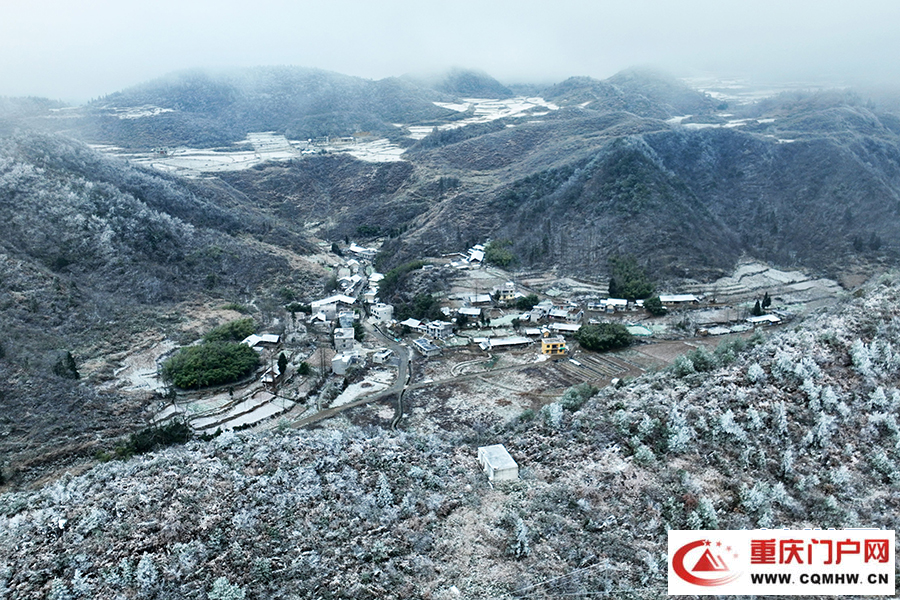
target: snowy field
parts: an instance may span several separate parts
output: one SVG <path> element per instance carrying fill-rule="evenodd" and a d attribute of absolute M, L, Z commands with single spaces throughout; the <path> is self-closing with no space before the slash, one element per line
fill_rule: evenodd
<path fill-rule="evenodd" d="M 95 144 L 94 149 L 123 156 L 134 163 L 161 171 L 196 178 L 205 174 L 249 169 L 264 162 L 296 159 L 322 150 L 334 153 L 345 153 L 359 160 L 378 163 L 401 161 L 405 150 L 383 138 L 356 138 L 351 141 L 337 141 L 311 147 L 307 142 L 291 141 L 274 132 L 254 132 L 236 146 L 252 145 L 253 150 L 234 150 L 229 148 L 205 149 L 178 147 L 165 153 L 123 153 L 120 148 Z M 519 97 L 505 100 L 470 98 L 458 103 L 434 103 L 441 107 L 464 113 L 471 113 L 470 117 L 451 123 L 438 126 L 439 130 L 453 129 L 503 118 L 541 117 L 560 107 L 539 98 Z M 149 106 L 127 109 L 112 109 L 119 118 L 126 119 L 155 116 L 170 109 Z M 434 126 L 409 126 L 409 137 L 416 140 L 424 138 L 434 130 Z"/>
<path fill-rule="evenodd" d="M 125 154 L 133 163 L 154 168 L 158 170 L 188 176 L 195 176 L 205 173 L 221 172 L 247 169 L 266 161 L 275 161 L 288 160 L 300 156 L 300 151 L 283 136 L 270 132 L 257 132 L 249 134 L 241 144 L 250 144 L 254 150 L 232 151 L 225 149 L 196 149 L 184 147 L 177 148 L 164 155 L 156 153 Z"/>
<path fill-rule="evenodd" d="M 538 97 L 519 97 L 505 100 L 469 98 L 463 99 L 463 103 L 449 103 L 433 102 L 437 106 L 460 112 L 472 112 L 473 116 L 453 123 L 438 126 L 438 130 L 446 130 L 458 128 L 473 124 L 484 123 L 503 118 L 515 118 L 543 116 L 554 110 L 559 110 L 558 106 Z M 410 126 L 409 130 L 411 139 L 422 139 L 431 133 L 435 127 L 429 126 Z"/>

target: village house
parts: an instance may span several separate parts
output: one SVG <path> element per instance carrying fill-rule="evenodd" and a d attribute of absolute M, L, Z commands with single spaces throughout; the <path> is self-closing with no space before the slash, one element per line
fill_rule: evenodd
<path fill-rule="evenodd" d="M 753 325 L 771 325 L 776 324 L 781 322 L 781 320 L 778 316 L 771 314 L 764 314 L 766 315 L 755 316 L 751 316 L 745 320 Z"/>
<path fill-rule="evenodd" d="M 243 339 L 241 343 L 246 345 L 258 351 L 261 351 L 265 348 L 274 348 L 280 343 L 280 336 L 276 334 L 264 334 L 260 335 L 252 334 Z"/>
<path fill-rule="evenodd" d="M 373 354 L 372 359 L 374 364 L 383 364 L 389 360 L 394 354 L 392 350 L 388 348 L 382 348 L 377 351 Z"/>
<path fill-rule="evenodd" d="M 532 307 L 532 308 L 529 314 L 529 322 L 536 323 L 549 315 L 551 310 L 555 308 L 551 300 L 545 300 Z"/>
<path fill-rule="evenodd" d="M 349 246 L 348 250 L 355 255 L 358 259 L 370 261 L 374 259 L 377 253 L 376 249 L 361 247 L 354 242 Z"/>
<path fill-rule="evenodd" d="M 422 333 L 427 333 L 427 326 L 423 323 L 417 319 L 409 318 L 399 323 L 400 327 L 405 327 L 412 331 L 416 331 Z"/>
<path fill-rule="evenodd" d="M 491 296 L 488 294 L 470 294 L 464 296 L 463 300 L 472 306 L 488 306 L 492 304 Z"/>
<path fill-rule="evenodd" d="M 422 338 L 411 341 L 413 346 L 423 357 L 431 357 L 439 355 L 441 352 L 440 348 L 426 338 Z"/>
<path fill-rule="evenodd" d="M 351 366 L 360 362 L 360 358 L 358 354 L 351 352 L 346 353 L 335 354 L 332 359 L 332 372 L 338 375 L 345 375 Z"/>
<path fill-rule="evenodd" d="M 352 327 L 346 328 L 341 327 L 334 330 L 334 344 L 336 352 L 341 353 L 348 352 L 353 350 L 355 341 L 354 336 L 355 332 Z"/>
<path fill-rule="evenodd" d="M 385 303 L 377 303 L 370 308 L 370 314 L 373 321 L 384 323 L 389 323 L 393 318 L 393 306 Z"/>
<path fill-rule="evenodd" d="M 497 337 L 485 338 L 478 344 L 482 350 L 502 349 L 529 345 L 535 342 L 531 339 L 523 336 L 506 336 L 504 337 Z"/>
<path fill-rule="evenodd" d="M 547 326 L 552 332 L 564 334 L 574 334 L 581 328 L 581 324 L 577 323 L 552 323 Z"/>
<path fill-rule="evenodd" d="M 343 328 L 353 327 L 353 324 L 355 320 L 355 314 L 351 311 L 341 311 L 338 315 L 339 326 Z"/>
<path fill-rule="evenodd" d="M 465 316 L 466 318 L 471 319 L 477 320 L 481 317 L 482 309 L 477 307 L 462 307 L 457 310 L 457 314 L 461 316 Z"/>
<path fill-rule="evenodd" d="M 339 294 L 311 302 L 311 312 L 314 318 L 320 314 L 324 316 L 324 320 L 330 321 L 336 318 L 339 304 L 351 306 L 356 302 L 355 298 L 343 294 Z"/>
<path fill-rule="evenodd" d="M 565 339 L 561 336 L 552 336 L 550 330 L 545 330 L 542 335 L 541 340 L 541 353 L 545 355 L 556 356 L 565 355 L 567 351 Z"/>
<path fill-rule="evenodd" d="M 692 304 L 698 304 L 699 300 L 694 294 L 682 294 L 668 295 L 660 294 L 659 298 L 662 304 L 667 305 Z"/>
<path fill-rule="evenodd" d="M 435 339 L 444 339 L 452 335 L 453 329 L 452 323 L 441 321 L 433 321 L 428 323 L 426 327 L 427 335 Z"/>
<path fill-rule="evenodd" d="M 516 287 L 514 282 L 510 281 L 494 288 L 493 294 L 496 301 L 501 302 L 508 302 L 514 300 L 516 296 Z"/>
<path fill-rule="evenodd" d="M 497 444 L 478 448 L 478 461 L 491 482 L 495 481 L 514 480 L 518 479 L 518 465 L 502 444 Z"/>

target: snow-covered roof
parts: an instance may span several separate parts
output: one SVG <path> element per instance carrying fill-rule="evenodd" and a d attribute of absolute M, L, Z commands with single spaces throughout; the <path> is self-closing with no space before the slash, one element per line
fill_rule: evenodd
<path fill-rule="evenodd" d="M 699 302 L 698 298 L 692 294 L 675 294 L 673 295 L 660 295 L 659 298 L 661 302 L 666 303 L 678 303 Z"/>
<path fill-rule="evenodd" d="M 246 345 L 252 348 L 258 344 L 262 339 L 259 335 L 251 334 L 244 339 L 241 343 Z"/>
<path fill-rule="evenodd" d="M 321 306 L 325 305 L 338 303 L 338 302 L 351 305 L 355 303 L 356 299 L 352 297 L 342 294 L 338 294 L 312 302 L 312 306 Z"/>
<path fill-rule="evenodd" d="M 755 316 L 747 318 L 747 321 L 754 324 L 763 323 L 778 323 L 782 320 L 778 316 L 770 314 L 766 314 L 768 315 Z"/>
<path fill-rule="evenodd" d="M 581 328 L 581 324 L 565 323 L 553 323 L 548 326 L 551 331 L 572 333 L 577 332 Z"/>
<path fill-rule="evenodd" d="M 405 326 L 412 328 L 418 328 L 422 325 L 421 321 L 411 318 L 407 319 L 407 320 L 400 322 L 400 325 Z"/>
<path fill-rule="evenodd" d="M 523 345 L 530 344 L 534 341 L 529 338 L 522 336 L 507 336 L 509 337 L 488 338 L 489 346 L 493 348 L 507 346 Z"/>
<path fill-rule="evenodd" d="M 502 444 L 492 445 L 478 448 L 478 452 L 479 460 L 488 464 L 495 470 L 517 469 L 518 465 L 511 456 Z"/>

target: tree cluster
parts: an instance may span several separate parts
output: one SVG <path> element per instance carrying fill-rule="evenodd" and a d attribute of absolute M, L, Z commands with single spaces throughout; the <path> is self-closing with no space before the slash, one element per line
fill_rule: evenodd
<path fill-rule="evenodd" d="M 617 323 L 600 323 L 598 324 L 590 324 L 582 326 L 575 335 L 575 338 L 583 348 L 594 351 L 606 351 L 628 346 L 633 342 L 633 336 L 624 325 Z"/>
<path fill-rule="evenodd" d="M 249 374 L 259 365 L 259 357 L 255 351 L 247 345 L 235 342 L 214 341 L 183 348 L 165 362 L 162 367 L 162 377 L 181 389 L 193 389 L 235 382 Z"/>
<path fill-rule="evenodd" d="M 487 263 L 496 265 L 504 268 L 510 266 L 515 260 L 515 256 L 511 250 L 512 245 L 512 241 L 508 239 L 490 241 L 485 247 L 485 253 L 484 258 Z"/>
<path fill-rule="evenodd" d="M 645 269 L 639 265 L 634 257 L 628 256 L 618 256 L 609 258 L 610 273 L 609 290 L 610 297 L 627 299 L 633 301 L 637 299 L 644 299 L 650 297 L 654 290 L 654 285 L 648 276 Z"/>

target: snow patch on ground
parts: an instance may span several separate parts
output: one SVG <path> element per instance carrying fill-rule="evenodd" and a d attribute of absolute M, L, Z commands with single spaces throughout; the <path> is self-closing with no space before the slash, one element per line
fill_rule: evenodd
<path fill-rule="evenodd" d="M 394 372 L 385 370 L 379 370 L 368 373 L 365 381 L 348 386 L 329 406 L 329 408 L 337 407 L 354 401 L 363 396 L 378 392 L 388 388 L 393 383 L 396 376 Z"/>
<path fill-rule="evenodd" d="M 107 110 L 111 112 L 114 117 L 122 120 L 126 120 L 153 117 L 166 113 L 175 112 L 175 110 L 151 105 L 146 105 L 138 107 L 108 107 Z"/>
<path fill-rule="evenodd" d="M 474 116 L 452 123 L 436 126 L 439 131 L 454 129 L 477 123 L 484 123 L 503 118 L 516 118 L 536 116 L 544 116 L 551 111 L 559 110 L 558 106 L 539 97 L 518 97 L 504 100 L 475 98 L 464 98 L 462 104 L 455 104 L 453 108 L 445 103 L 434 102 L 435 105 L 461 112 L 472 111 Z M 412 126 L 408 128 L 410 133 L 408 137 L 418 140 L 422 139 L 431 133 L 436 128 L 433 126 Z M 535 109 L 547 109 L 536 112 Z M 464 105 L 465 109 L 461 110 Z"/>

